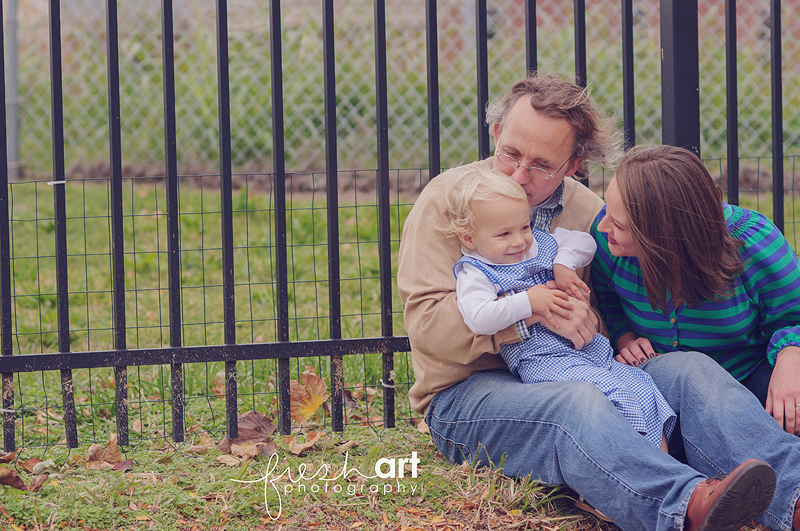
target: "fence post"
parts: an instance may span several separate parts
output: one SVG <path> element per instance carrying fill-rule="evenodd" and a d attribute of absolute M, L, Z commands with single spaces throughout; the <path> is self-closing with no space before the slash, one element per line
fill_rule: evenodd
<path fill-rule="evenodd" d="M 7 112 L 5 121 L 6 127 L 8 181 L 17 181 L 20 164 L 19 159 L 19 108 L 20 102 L 18 86 L 19 76 L 17 34 L 18 27 L 17 8 L 17 0 L 7 0 L 7 10 L 4 17 L 6 29 L 5 66 L 5 86 L 7 90 L 3 98 Z"/>
<path fill-rule="evenodd" d="M 698 0 L 660 0 L 662 56 L 662 139 L 663 143 L 688 148 L 700 156 L 699 74 L 698 27 Z"/>

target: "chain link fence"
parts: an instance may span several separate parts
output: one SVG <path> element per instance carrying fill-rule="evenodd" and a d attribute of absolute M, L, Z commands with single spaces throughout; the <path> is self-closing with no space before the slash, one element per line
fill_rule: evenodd
<path fill-rule="evenodd" d="M 70 177 L 105 177 L 109 174 L 104 0 L 61 0 L 66 168 Z M 164 161 L 160 2 L 128 0 L 119 4 L 123 160 L 125 176 L 162 174 Z M 212 0 L 176 0 L 174 6 L 179 171 L 183 174 L 209 173 L 218 167 L 215 10 Z M 228 1 L 233 162 L 235 171 L 269 171 L 272 167 L 272 134 L 268 3 L 249 0 Z M 321 0 L 294 0 L 281 3 L 284 65 L 285 128 L 288 172 L 321 171 L 325 161 Z M 427 167 L 427 111 L 424 0 L 386 0 L 391 167 L 399 168 Z M 339 168 L 364 169 L 376 166 L 372 0 L 335 1 L 338 156 Z M 477 158 L 474 11 L 473 0 L 439 0 L 438 5 L 442 166 L 447 167 Z M 17 44 L 6 43 L 6 53 L 18 54 L 19 100 L 19 125 L 19 164 L 26 178 L 46 178 L 52 171 L 47 0 L 17 0 Z M 767 157 L 771 152 L 769 45 L 769 0 L 738 1 L 738 60 L 740 127 L 741 157 Z M 700 5 L 700 70 L 702 150 L 704 158 L 725 157 L 725 99 L 724 2 L 718 0 Z M 588 82 L 596 99 L 622 119 L 620 12 L 616 2 L 586 0 Z M 634 1 L 637 142 L 659 142 L 661 121 L 658 0 Z M 521 0 L 492 0 L 488 2 L 490 92 L 497 95 L 525 72 L 524 6 Z M 541 71 L 574 72 L 572 0 L 541 0 L 537 2 L 538 66 Z M 783 87 L 786 154 L 796 154 L 800 127 L 800 1 L 783 1 Z"/>

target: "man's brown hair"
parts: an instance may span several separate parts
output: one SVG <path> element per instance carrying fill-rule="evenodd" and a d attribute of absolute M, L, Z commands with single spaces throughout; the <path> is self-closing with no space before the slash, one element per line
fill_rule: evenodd
<path fill-rule="evenodd" d="M 515 83 L 510 91 L 503 97 L 487 104 L 486 121 L 491 127 L 496 124 L 501 132 L 509 112 L 521 98 L 528 98 L 533 109 L 544 116 L 564 119 L 571 125 L 575 133 L 573 156 L 584 159 L 574 175 L 578 179 L 586 177 L 590 174 L 587 162 L 593 162 L 611 168 L 621 156 L 621 140 L 614 118 L 605 114 L 591 97 L 587 89 L 580 87 L 561 74 L 550 73 L 539 76 L 533 71 L 528 77 Z"/>
<path fill-rule="evenodd" d="M 709 300 L 721 300 L 730 295 L 735 278 L 744 269 L 739 253 L 740 241 L 730 235 L 725 224 L 721 192 L 699 158 L 687 149 L 665 145 L 632 149 L 624 156 L 617 167 L 615 176 L 643 273 L 645 289 L 652 306 L 670 314 L 667 304 L 667 287 L 675 301 L 684 301 L 687 306 L 694 308 Z"/>

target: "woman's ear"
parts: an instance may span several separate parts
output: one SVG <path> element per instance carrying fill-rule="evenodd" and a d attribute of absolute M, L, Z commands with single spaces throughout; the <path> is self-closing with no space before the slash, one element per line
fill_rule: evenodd
<path fill-rule="evenodd" d="M 470 234 L 463 230 L 459 230 L 457 233 L 458 238 L 460 241 L 462 246 L 470 250 L 475 250 L 476 247 Z"/>

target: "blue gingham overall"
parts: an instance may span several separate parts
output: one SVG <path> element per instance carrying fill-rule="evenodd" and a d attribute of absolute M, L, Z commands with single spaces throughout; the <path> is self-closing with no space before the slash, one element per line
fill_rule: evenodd
<path fill-rule="evenodd" d="M 529 329 L 532 337 L 519 343 L 503 345 L 500 353 L 512 373 L 519 376 L 523 382 L 528 383 L 573 380 L 587 381 L 594 384 L 603 392 L 635 429 L 659 447 L 662 440 L 662 431 L 668 438 L 675 424 L 676 415 L 667 403 L 649 375 L 637 367 L 622 364 L 613 359 L 613 351 L 607 338 L 598 332 L 582 351 L 575 350 L 570 341 L 552 332 L 542 325 L 534 324 Z M 498 295 L 506 293 L 510 294 L 520 292 L 553 279 L 552 264 L 559 246 L 554 238 L 544 231 L 536 230 L 532 232 L 538 246 L 537 256 L 521 263 L 504 265 L 488 264 L 469 256 L 464 256 L 460 262 L 467 262 L 480 270 L 498 287 Z"/>

